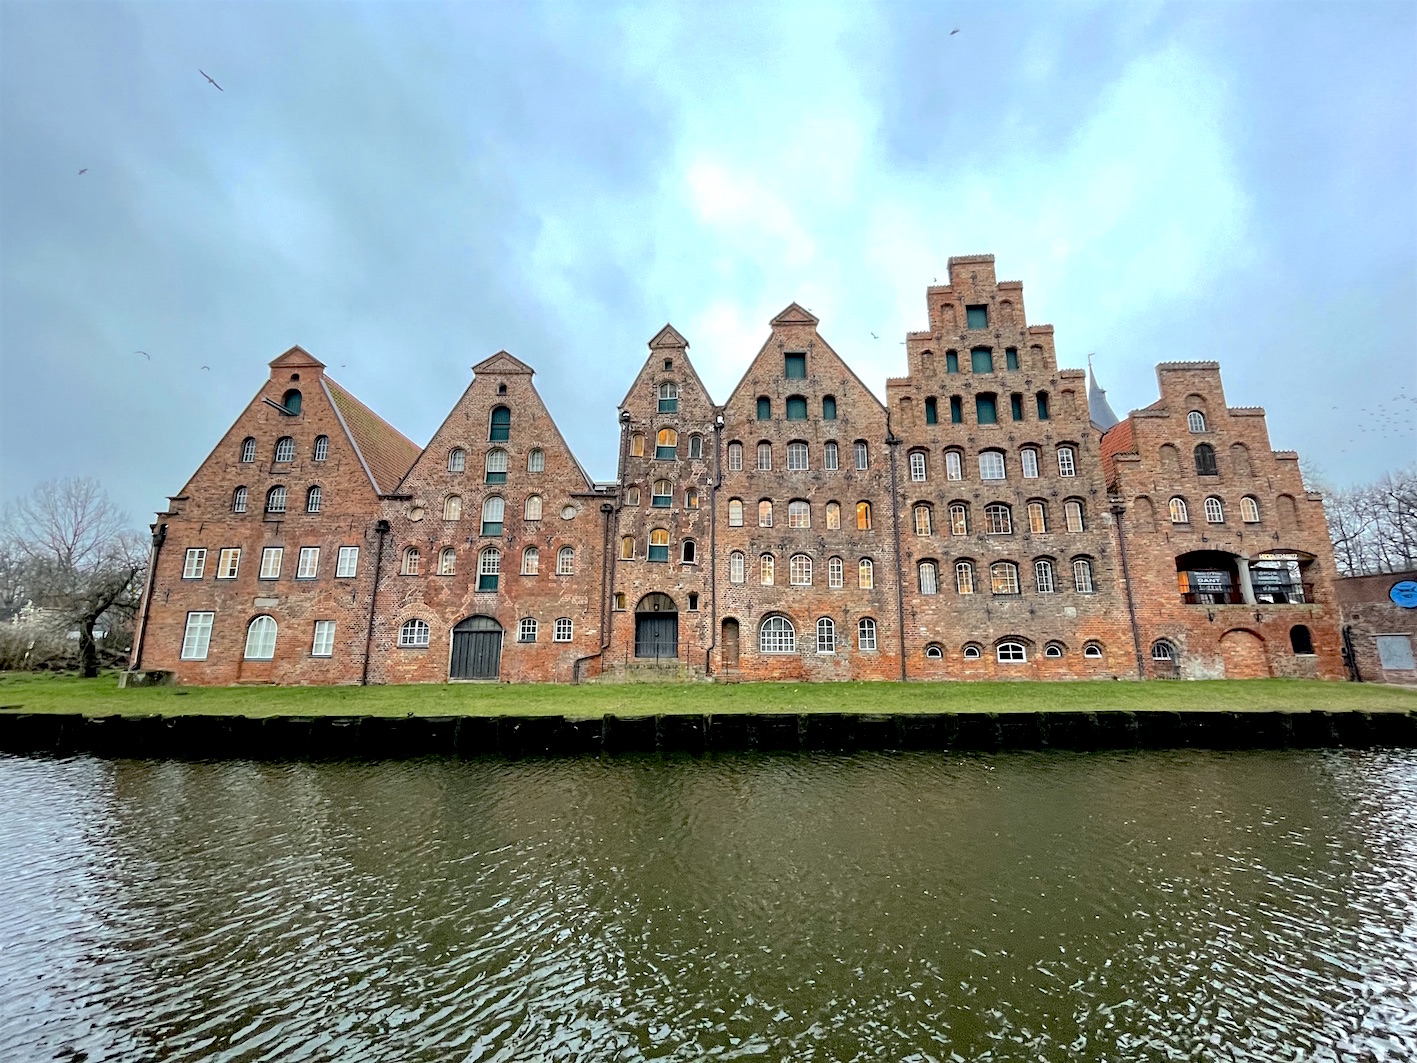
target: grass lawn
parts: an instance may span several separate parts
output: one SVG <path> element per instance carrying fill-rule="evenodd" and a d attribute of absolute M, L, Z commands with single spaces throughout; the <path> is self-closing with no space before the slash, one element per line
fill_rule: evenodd
<path fill-rule="evenodd" d="M 1203 711 L 1330 710 L 1417 711 L 1417 691 L 1373 684 L 1295 680 L 1125 682 L 787 683 L 667 685 L 440 684 L 357 687 L 175 687 L 119 690 L 115 673 L 91 680 L 55 674 L 0 673 L 0 706 L 6 711 L 74 713 L 89 715 L 192 714 L 261 716 L 382 715 L 557 715 L 583 717 L 613 715 L 845 712 L 882 713 L 1146 710 Z"/>

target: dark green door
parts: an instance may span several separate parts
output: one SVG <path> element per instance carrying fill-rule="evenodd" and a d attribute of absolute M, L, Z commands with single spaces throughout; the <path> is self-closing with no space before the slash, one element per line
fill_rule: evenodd
<path fill-rule="evenodd" d="M 454 679 L 498 679 L 503 630 L 500 625 L 491 617 L 475 616 L 460 621 L 453 630 L 452 656 L 449 676 Z"/>

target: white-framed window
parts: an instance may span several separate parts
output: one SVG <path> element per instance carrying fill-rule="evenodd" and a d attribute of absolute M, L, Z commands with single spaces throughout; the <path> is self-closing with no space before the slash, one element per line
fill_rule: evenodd
<path fill-rule="evenodd" d="M 1260 516 L 1258 504 L 1255 498 L 1247 495 L 1241 498 L 1241 511 L 1242 521 L 1246 523 L 1258 523 L 1260 520 Z"/>
<path fill-rule="evenodd" d="M 480 534 L 484 535 L 495 536 L 502 534 L 504 526 L 505 502 L 503 498 L 494 495 L 485 498 L 482 506 Z"/>
<path fill-rule="evenodd" d="M 913 509 L 914 528 L 916 536 L 927 537 L 932 534 L 931 508 L 927 504 L 917 504 Z"/>
<path fill-rule="evenodd" d="M 947 481 L 961 481 L 963 464 L 961 454 L 957 451 L 946 451 L 945 457 Z"/>
<path fill-rule="evenodd" d="M 1069 446 L 1060 446 L 1057 452 L 1059 475 L 1063 477 L 1074 477 L 1076 473 L 1075 457 L 1073 448 Z"/>
<path fill-rule="evenodd" d="M 276 621 L 271 616 L 263 615 L 254 618 L 248 626 L 248 631 L 244 653 L 244 658 L 250 660 L 273 660 L 277 631 Z"/>
<path fill-rule="evenodd" d="M 827 530 L 840 530 L 841 524 L 841 507 L 836 501 L 831 501 L 826 504 L 825 511 L 826 526 Z"/>
<path fill-rule="evenodd" d="M 804 442 L 789 442 L 787 449 L 787 467 L 789 471 L 804 471 L 808 469 L 809 451 L 808 445 Z"/>
<path fill-rule="evenodd" d="M 485 482 L 489 484 L 506 482 L 508 467 L 508 455 L 506 451 L 496 447 L 488 452 L 485 459 Z"/>
<path fill-rule="evenodd" d="M 981 648 L 976 644 L 966 644 L 963 650 L 963 657 L 967 660 L 976 660 L 980 659 L 982 655 Z"/>
<path fill-rule="evenodd" d="M 834 654 L 836 645 L 835 634 L 835 624 L 831 618 L 823 617 L 818 620 L 816 626 L 816 653 L 821 654 Z"/>
<path fill-rule="evenodd" d="M 185 552 L 182 579 L 201 579 L 204 573 L 206 554 L 205 548 L 188 548 Z"/>
<path fill-rule="evenodd" d="M 1085 644 L 1083 654 L 1084 658 L 1089 659 L 1102 659 L 1103 655 L 1103 651 L 1101 645 L 1093 640 Z"/>
<path fill-rule="evenodd" d="M 943 658 L 943 649 L 938 643 L 929 643 L 925 649 L 925 657 L 930 660 L 939 660 Z"/>
<path fill-rule="evenodd" d="M 938 591 L 938 572 L 936 564 L 932 561 L 923 561 L 918 565 L 919 587 L 921 595 L 936 595 Z"/>
<path fill-rule="evenodd" d="M 1006 504 L 998 503 L 992 503 L 985 506 L 985 534 L 1011 534 L 1011 513 L 1009 508 Z"/>
<path fill-rule="evenodd" d="M 625 505 L 628 507 L 638 507 L 640 504 L 640 487 L 632 485 L 625 488 Z"/>
<path fill-rule="evenodd" d="M 858 568 L 858 585 L 860 589 L 872 589 L 874 585 L 873 574 L 873 564 L 871 560 L 863 558 L 859 561 Z"/>
<path fill-rule="evenodd" d="M 991 588 L 992 593 L 996 595 L 1016 595 L 1020 593 L 1017 566 L 1011 562 L 996 562 L 990 566 Z"/>
<path fill-rule="evenodd" d="M 301 547 L 298 554 L 296 579 L 313 579 L 317 577 L 320 551 L 319 547 Z"/>
<path fill-rule="evenodd" d="M 744 508 L 741 499 L 730 499 L 728 507 L 728 521 L 729 527 L 739 527 L 743 526 L 744 516 Z"/>
<path fill-rule="evenodd" d="M 545 465 L 545 458 L 544 451 L 540 448 L 534 448 L 528 452 L 527 471 L 533 473 L 539 473 L 544 471 Z"/>
<path fill-rule="evenodd" d="M 984 451 L 979 454 L 979 468 L 981 480 L 989 481 L 1005 479 L 1005 466 L 1004 455 L 998 451 Z"/>
<path fill-rule="evenodd" d="M 1069 532 L 1082 532 L 1085 527 L 1083 504 L 1077 500 L 1067 500 L 1065 504 L 1065 515 L 1066 527 Z"/>
<path fill-rule="evenodd" d="M 575 570 L 575 552 L 572 546 L 563 546 L 558 550 L 556 575 L 573 575 Z"/>
<path fill-rule="evenodd" d="M 741 442 L 731 442 L 727 449 L 728 467 L 730 471 L 741 471 L 743 467 L 743 448 Z"/>
<path fill-rule="evenodd" d="M 672 382 L 665 382 L 658 385 L 658 405 L 657 409 L 659 413 L 670 413 L 677 412 L 677 404 L 678 394 L 677 385 Z"/>
<path fill-rule="evenodd" d="M 764 586 L 773 586 L 775 577 L 773 554 L 764 554 L 760 556 L 760 584 Z"/>
<path fill-rule="evenodd" d="M 1039 478 L 1039 456 L 1036 448 L 1028 447 L 1020 451 L 1022 473 L 1023 479 Z"/>
<path fill-rule="evenodd" d="M 405 549 L 402 560 L 401 571 L 402 575 L 419 575 L 421 563 L 421 554 L 417 547 L 411 546 Z"/>
<path fill-rule="evenodd" d="M 873 652 L 877 649 L 876 626 L 874 619 L 868 617 L 858 620 L 858 649 L 867 652 Z"/>
<path fill-rule="evenodd" d="M 810 586 L 812 582 L 812 559 L 806 554 L 795 554 L 789 558 L 789 584 L 793 586 Z"/>
<path fill-rule="evenodd" d="M 810 527 L 810 507 L 808 502 L 800 500 L 790 501 L 788 507 L 788 527 L 801 529 Z"/>
<path fill-rule="evenodd" d="M 295 444 L 293 438 L 288 436 L 279 438 L 275 448 L 274 461 L 278 463 L 288 463 L 294 461 L 295 451 Z"/>
<path fill-rule="evenodd" d="M 1056 642 L 1050 642 L 1045 646 L 1044 657 L 1050 659 L 1061 659 L 1064 655 L 1064 649 L 1062 645 Z"/>
<path fill-rule="evenodd" d="M 967 505 L 963 503 L 954 503 L 949 506 L 950 526 L 951 534 L 955 536 L 964 536 L 968 534 L 968 512 Z"/>
<path fill-rule="evenodd" d="M 869 466 L 869 448 L 866 441 L 858 440 L 853 445 L 855 468 L 858 470 L 866 470 Z"/>
<path fill-rule="evenodd" d="M 449 576 L 455 574 L 456 564 L 456 551 L 454 547 L 449 546 L 442 549 L 439 555 L 439 564 L 438 571 L 439 575 Z"/>
<path fill-rule="evenodd" d="M 633 457 L 644 457 L 645 435 L 641 432 L 633 432 L 630 438 L 630 455 Z"/>
<path fill-rule="evenodd" d="M 1030 532 L 1034 534 L 1043 534 L 1047 532 L 1046 511 L 1046 504 L 1041 501 L 1030 501 L 1027 505 L 1027 513 Z"/>
<path fill-rule="evenodd" d="M 445 499 L 443 517 L 447 521 L 457 521 L 461 519 L 462 501 L 460 496 L 454 494 L 449 496 Z"/>
<path fill-rule="evenodd" d="M 914 451 L 909 454 L 910 477 L 912 482 L 924 482 L 927 478 L 927 467 L 926 454 L 921 451 Z"/>
<path fill-rule="evenodd" d="M 259 578 L 265 580 L 273 580 L 279 578 L 282 566 L 283 548 L 279 547 L 266 547 L 262 552 L 259 574 Z"/>
<path fill-rule="evenodd" d="M 247 509 L 249 492 L 247 486 L 238 486 L 233 493 L 232 504 L 232 513 L 245 513 Z"/>
<path fill-rule="evenodd" d="M 839 457 L 838 446 L 835 441 L 829 441 L 824 444 L 824 469 L 828 471 L 835 471 L 839 469 Z"/>
<path fill-rule="evenodd" d="M 240 461 L 243 463 L 250 463 L 255 461 L 256 451 L 256 440 L 252 437 L 246 437 L 241 444 L 240 453 Z"/>
<path fill-rule="evenodd" d="M 759 504 L 759 519 L 758 523 L 760 527 L 773 527 L 773 508 L 771 500 L 761 500 Z"/>
<path fill-rule="evenodd" d="M 697 489 L 693 487 L 686 487 L 684 493 L 684 507 L 689 510 L 697 510 L 699 507 L 699 495 Z"/>
<path fill-rule="evenodd" d="M 736 584 L 741 584 L 745 582 L 745 555 L 739 551 L 735 551 L 730 554 L 730 582 Z"/>
<path fill-rule="evenodd" d="M 1086 559 L 1075 559 L 1072 564 L 1075 589 L 1078 593 L 1089 594 L 1094 593 L 1093 571 L 1090 561 Z"/>
<path fill-rule="evenodd" d="M 1152 657 L 1153 661 L 1162 662 L 1173 662 L 1176 657 L 1175 650 L 1171 643 L 1164 639 L 1156 641 L 1152 647 Z"/>
<path fill-rule="evenodd" d="M 185 660 L 203 660 L 207 658 L 214 616 L 213 612 L 188 612 L 180 656 Z"/>
<path fill-rule="evenodd" d="M 1213 524 L 1224 524 L 1223 504 L 1217 496 L 1209 496 L 1204 501 L 1204 509 L 1207 522 Z"/>
<path fill-rule="evenodd" d="M 315 438 L 313 449 L 313 460 L 317 462 L 325 461 L 328 457 L 329 439 L 327 435 L 320 435 Z"/>
<path fill-rule="evenodd" d="M 697 564 L 697 548 L 696 541 L 691 538 L 686 538 L 681 543 L 681 563 L 688 565 Z"/>
<path fill-rule="evenodd" d="M 652 487 L 651 504 L 652 508 L 672 508 L 673 487 L 670 481 L 666 479 L 660 479 L 653 482 Z"/>
<path fill-rule="evenodd" d="M 997 660 L 1001 663 L 1025 663 L 1027 658 L 1026 648 L 1022 643 L 1011 641 L 1000 642 L 997 648 Z"/>
<path fill-rule="evenodd" d="M 702 435 L 696 433 L 690 435 L 689 442 L 689 448 L 688 455 L 690 459 L 703 459 L 703 439 Z"/>
<path fill-rule="evenodd" d="M 493 548 L 486 548 L 479 556 L 478 581 L 477 588 L 478 592 L 489 592 L 498 590 L 500 571 L 500 550 Z"/>
<path fill-rule="evenodd" d="M 542 519 L 542 498 L 538 495 L 529 495 L 525 501 L 524 510 L 524 518 L 529 521 L 538 521 Z"/>
<path fill-rule="evenodd" d="M 454 448 L 449 452 L 448 459 L 448 468 L 450 472 L 461 473 L 465 471 L 466 463 L 466 451 L 462 448 Z"/>
<path fill-rule="evenodd" d="M 539 573 L 539 549 L 535 547 L 528 547 L 523 551 L 521 569 L 521 575 L 535 575 Z M 629 557 L 633 558 L 633 545 Z M 633 544 L 633 538 L 628 541 Z M 622 557 L 625 556 L 622 548 Z"/>
<path fill-rule="evenodd" d="M 287 502 L 287 489 L 283 486 L 275 486 L 268 491 L 266 501 L 266 513 L 285 513 Z"/>
<path fill-rule="evenodd" d="M 531 617 L 524 617 L 519 621 L 517 642 L 522 643 L 534 643 L 537 639 L 538 624 L 536 619 Z"/>
<path fill-rule="evenodd" d="M 840 557 L 830 557 L 828 564 L 828 581 L 830 589 L 842 589 L 844 585 L 844 563 Z"/>
<path fill-rule="evenodd" d="M 307 492 L 307 505 L 306 509 L 307 513 L 315 514 L 320 512 L 322 503 L 322 489 L 319 485 L 310 486 Z"/>
<path fill-rule="evenodd" d="M 781 616 L 771 616 L 764 620 L 760 628 L 759 648 L 761 653 L 770 654 L 795 653 L 795 631 L 790 621 Z"/>
<path fill-rule="evenodd" d="M 428 648 L 430 640 L 430 626 L 423 620 L 415 618 L 404 622 L 400 629 L 398 642 L 399 648 Z"/>
<path fill-rule="evenodd" d="M 656 460 L 673 460 L 677 458 L 677 431 L 671 428 L 663 428 L 657 431 L 655 456 Z"/>
<path fill-rule="evenodd" d="M 761 471 L 771 470 L 772 466 L 772 457 L 771 444 L 767 442 L 760 442 L 757 446 L 757 469 Z"/>
<path fill-rule="evenodd" d="M 964 595 L 974 593 L 974 574 L 972 562 L 960 561 L 955 566 L 957 593 Z"/>
<path fill-rule="evenodd" d="M 1055 574 L 1052 562 L 1046 559 L 1040 559 L 1034 562 L 1035 581 L 1038 593 L 1043 594 L 1051 594 L 1056 592 Z"/>
<path fill-rule="evenodd" d="M 1184 499 L 1177 497 L 1173 497 L 1170 501 L 1169 505 L 1170 519 L 1173 524 L 1184 524 L 1189 523 L 1188 509 Z"/>
<path fill-rule="evenodd" d="M 553 641 L 563 643 L 571 642 L 573 637 L 573 623 L 571 618 L 564 617 L 556 619 L 553 630 Z"/>
<path fill-rule="evenodd" d="M 1206 423 L 1204 414 L 1200 411 L 1193 410 L 1188 413 L 1188 428 L 1190 433 L 1197 434 L 1206 432 Z"/>
<path fill-rule="evenodd" d="M 341 546 L 338 552 L 336 574 L 336 578 L 347 578 L 356 576 L 359 552 L 359 546 Z"/>
<path fill-rule="evenodd" d="M 216 579 L 233 579 L 237 576 L 241 550 L 237 548 L 224 548 L 220 550 Z"/>
<path fill-rule="evenodd" d="M 312 648 L 311 655 L 315 657 L 328 657 L 333 656 L 336 622 L 331 620 L 321 620 L 314 623 Z"/>

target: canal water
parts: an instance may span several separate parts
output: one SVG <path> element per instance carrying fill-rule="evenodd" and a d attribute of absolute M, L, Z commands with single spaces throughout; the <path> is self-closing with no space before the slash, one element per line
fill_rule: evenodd
<path fill-rule="evenodd" d="M 1417 754 L 1406 752 L 1183 752 L 769 756 L 361 763 L 198 763 L 0 758 L 0 1060 L 621 1060 L 767 1057 L 776 1060 L 1405 1060 L 1417 1057 Z"/>

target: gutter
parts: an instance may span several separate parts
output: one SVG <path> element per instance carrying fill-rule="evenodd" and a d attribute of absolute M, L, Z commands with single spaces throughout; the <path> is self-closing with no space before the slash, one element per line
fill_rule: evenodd
<path fill-rule="evenodd" d="M 1138 678 L 1145 679 L 1140 637 L 1135 607 L 1132 583 L 1129 572 L 1129 566 L 1122 521 L 1126 508 L 1120 504 L 1114 504 L 1111 508 L 1115 524 L 1123 575 L 1127 590 L 1127 599 Z"/>
<path fill-rule="evenodd" d="M 385 538 L 390 533 L 390 524 L 386 519 L 380 519 L 375 526 L 378 537 L 375 572 L 370 604 L 365 653 L 361 678 L 361 686 L 367 686 L 372 645 L 372 640 L 376 611 L 377 596 L 382 570 L 382 556 Z"/>
<path fill-rule="evenodd" d="M 603 515 L 600 608 L 601 629 L 602 633 L 600 649 L 595 653 L 579 657 L 573 662 L 572 673 L 572 683 L 577 686 L 580 681 L 579 675 L 580 667 L 583 662 L 601 657 L 608 645 L 608 625 L 607 614 L 610 604 L 608 590 L 608 575 L 610 567 L 609 550 L 611 539 L 611 519 L 615 506 L 609 502 L 603 502 L 600 508 Z"/>
<path fill-rule="evenodd" d="M 715 441 L 714 471 L 710 486 L 710 538 L 709 549 L 710 601 L 710 639 L 705 651 L 705 677 L 713 675 L 712 656 L 716 649 L 718 628 L 716 598 L 717 583 L 716 518 L 716 507 L 717 495 L 721 481 L 721 437 L 724 425 L 722 411 L 720 407 L 715 410 L 714 435 Z"/>
<path fill-rule="evenodd" d="M 150 550 L 147 586 L 144 595 L 141 615 L 129 670 L 140 670 L 146 627 L 150 613 L 151 599 L 155 584 L 159 555 L 167 534 L 167 524 L 158 524 L 154 526 Z"/>
<path fill-rule="evenodd" d="M 895 557 L 897 616 L 900 653 L 900 681 L 907 681 L 906 644 L 904 621 L 903 592 L 904 575 L 901 569 L 901 542 L 899 518 L 899 496 L 897 451 L 901 439 L 895 435 L 890 425 L 890 413 L 887 409 L 887 434 L 886 441 L 890 457 L 891 481 L 891 510 Z"/>

